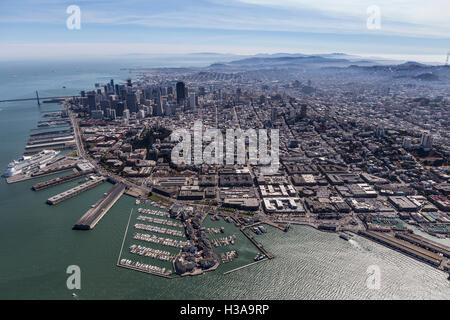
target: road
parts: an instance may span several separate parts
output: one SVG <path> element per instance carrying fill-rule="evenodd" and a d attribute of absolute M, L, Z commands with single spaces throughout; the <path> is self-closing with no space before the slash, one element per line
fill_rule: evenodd
<path fill-rule="evenodd" d="M 85 159 L 90 162 L 99 173 L 104 176 L 109 177 L 119 182 L 121 182 L 127 186 L 138 190 L 144 194 L 149 194 L 150 190 L 147 187 L 138 185 L 118 175 L 113 173 L 106 170 L 101 166 L 93 159 L 89 155 L 86 151 L 85 151 L 80 132 L 78 120 L 75 115 L 70 110 L 69 115 L 72 125 L 74 133 L 76 144 L 78 156 Z"/>

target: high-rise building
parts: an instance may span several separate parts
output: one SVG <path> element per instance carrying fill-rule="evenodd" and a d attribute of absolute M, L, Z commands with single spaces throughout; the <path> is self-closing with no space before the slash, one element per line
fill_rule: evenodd
<path fill-rule="evenodd" d="M 116 111 L 113 109 L 106 109 L 106 117 L 111 120 L 116 120 Z"/>
<path fill-rule="evenodd" d="M 376 136 L 379 137 L 384 137 L 384 129 L 382 125 L 378 125 L 377 129 L 376 130 Z"/>
<path fill-rule="evenodd" d="M 302 104 L 301 107 L 300 117 L 303 119 L 305 119 L 307 116 L 307 106 L 306 104 Z"/>
<path fill-rule="evenodd" d="M 411 140 L 412 139 L 408 138 L 405 137 L 403 141 L 402 146 L 405 150 L 409 150 L 411 147 Z"/>
<path fill-rule="evenodd" d="M 431 150 L 432 146 L 432 137 L 431 135 L 427 133 L 423 133 L 421 139 L 421 148 L 426 152 Z"/>
<path fill-rule="evenodd" d="M 137 116 L 136 114 L 137 119 L 141 119 L 145 118 L 145 112 L 144 110 L 140 110 L 137 112 Z"/>
<path fill-rule="evenodd" d="M 93 110 L 96 110 L 96 97 L 95 93 L 91 92 L 93 93 L 88 93 L 87 97 L 88 101 L 88 107 L 90 112 L 92 113 Z"/>
<path fill-rule="evenodd" d="M 138 107 L 137 98 L 135 93 L 129 93 L 126 95 L 126 99 L 127 107 L 130 111 L 131 112 L 136 112 L 138 111 Z"/>
<path fill-rule="evenodd" d="M 103 114 L 104 116 L 103 110 L 94 110 L 90 113 L 92 114 L 92 118 L 95 119 L 103 119 Z"/>
<path fill-rule="evenodd" d="M 177 102 L 179 105 L 184 103 L 184 101 L 186 97 L 186 88 L 184 82 L 177 82 L 176 86 Z"/>
<path fill-rule="evenodd" d="M 189 96 L 189 106 L 191 110 L 195 110 L 196 106 L 196 97 L 195 93 L 191 92 Z"/>
<path fill-rule="evenodd" d="M 122 102 L 118 102 L 115 108 L 116 112 L 116 114 L 117 116 L 122 117 L 123 115 L 123 113 L 125 109 L 125 104 Z"/>
<path fill-rule="evenodd" d="M 278 114 L 277 116 L 277 110 L 274 108 L 272 108 L 271 113 L 271 121 L 272 123 L 276 122 L 277 118 Z"/>

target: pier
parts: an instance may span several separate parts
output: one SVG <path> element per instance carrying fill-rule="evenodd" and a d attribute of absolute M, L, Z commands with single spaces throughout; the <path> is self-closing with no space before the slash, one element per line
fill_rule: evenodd
<path fill-rule="evenodd" d="M 447 258 L 450 258 L 450 248 L 449 248 L 444 245 L 434 242 L 430 240 L 414 234 L 410 234 L 398 233 L 395 236 L 400 239 L 406 241 L 430 251 L 436 253 L 441 254 Z"/>
<path fill-rule="evenodd" d="M 65 130 L 49 131 L 44 132 L 34 133 L 30 134 L 30 137 L 43 137 L 56 135 L 60 135 L 71 134 L 73 131 L 69 129 Z"/>
<path fill-rule="evenodd" d="M 77 167 L 77 161 L 73 160 L 68 161 L 60 160 L 56 160 L 55 163 L 38 171 L 33 172 L 25 174 L 20 174 L 16 175 L 6 178 L 6 182 L 9 184 L 20 182 L 32 179 L 46 176 L 59 173 L 73 169 Z"/>
<path fill-rule="evenodd" d="M 27 144 L 29 146 L 33 146 L 31 145 L 50 143 L 59 142 L 74 141 L 74 136 L 72 135 L 53 135 L 55 136 L 42 137 L 34 138 L 30 138 Z"/>
<path fill-rule="evenodd" d="M 89 171 L 84 171 L 78 172 L 60 177 L 55 178 L 53 179 L 38 183 L 32 186 L 32 190 L 37 191 L 57 185 L 67 182 L 71 181 L 84 176 L 90 173 L 92 173 L 92 170 L 87 170 Z"/>
<path fill-rule="evenodd" d="M 266 258 L 262 259 L 258 261 L 253 262 L 243 266 L 230 270 L 223 273 L 223 275 L 224 275 L 240 270 L 265 261 L 269 261 L 267 260 L 269 259 Z"/>
<path fill-rule="evenodd" d="M 83 215 L 73 227 L 74 230 L 92 230 L 96 225 L 110 209 L 120 198 L 123 194 L 126 188 L 122 183 L 118 183 L 112 187 L 112 188 L 107 194 Z"/>
<path fill-rule="evenodd" d="M 28 145 L 25 147 L 25 151 L 24 155 L 27 155 L 36 153 L 46 149 L 58 150 L 71 148 L 75 147 L 75 141 L 73 138 L 72 140 L 64 141 L 56 141 L 44 143 Z"/>
<path fill-rule="evenodd" d="M 407 242 L 394 237 L 383 234 L 378 232 L 368 231 L 359 231 L 358 234 L 369 239 L 377 242 L 395 250 L 408 255 L 416 259 L 427 263 L 437 268 L 440 268 L 442 260 L 443 260 L 442 256 Z"/>
<path fill-rule="evenodd" d="M 54 205 L 73 197 L 85 191 L 90 189 L 103 183 L 107 179 L 104 177 L 92 177 L 91 180 L 81 185 L 75 187 L 59 194 L 52 197 L 47 200 L 47 204 Z"/>
<path fill-rule="evenodd" d="M 274 255 L 266 250 L 263 246 L 263 245 L 259 243 L 254 239 L 253 235 L 250 235 L 246 233 L 244 228 L 240 228 L 241 232 L 260 250 L 262 254 L 263 254 L 269 259 L 273 259 L 274 257 Z"/>

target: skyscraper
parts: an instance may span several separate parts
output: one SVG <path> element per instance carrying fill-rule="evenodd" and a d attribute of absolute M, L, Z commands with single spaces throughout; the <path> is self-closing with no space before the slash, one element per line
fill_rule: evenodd
<path fill-rule="evenodd" d="M 423 133 L 421 139 L 421 148 L 426 152 L 431 150 L 432 146 L 432 137 L 431 135 L 427 133 Z"/>
<path fill-rule="evenodd" d="M 131 112 L 136 112 L 138 111 L 137 98 L 135 93 L 129 93 L 126 95 L 126 99 L 127 107 L 130 111 Z"/>
<path fill-rule="evenodd" d="M 196 97 L 195 93 L 191 92 L 189 96 L 189 106 L 191 110 L 195 110 L 196 104 Z"/>
<path fill-rule="evenodd" d="M 301 107 L 300 117 L 303 119 L 305 119 L 307 116 L 307 106 L 306 104 L 302 104 Z"/>
<path fill-rule="evenodd" d="M 89 112 L 91 112 L 96 109 L 96 95 L 93 91 L 92 93 L 88 93 L 87 97 L 88 101 Z"/>
<path fill-rule="evenodd" d="M 376 136 L 379 137 L 384 137 L 384 129 L 382 125 L 381 124 L 379 125 L 378 126 L 376 130 Z"/>
<path fill-rule="evenodd" d="M 185 90 L 185 86 L 184 82 L 177 82 L 176 86 L 177 102 L 179 105 L 184 103 L 185 97 L 186 97 Z"/>

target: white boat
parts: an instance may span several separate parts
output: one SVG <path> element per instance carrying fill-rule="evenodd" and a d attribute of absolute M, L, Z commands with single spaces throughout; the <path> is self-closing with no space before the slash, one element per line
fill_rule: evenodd
<path fill-rule="evenodd" d="M 21 173 L 25 173 L 32 170 L 36 170 L 44 168 L 48 163 L 60 153 L 59 151 L 51 150 L 44 150 L 32 156 L 24 156 L 18 160 L 11 162 L 8 166 L 3 175 L 3 177 L 10 177 Z"/>

